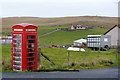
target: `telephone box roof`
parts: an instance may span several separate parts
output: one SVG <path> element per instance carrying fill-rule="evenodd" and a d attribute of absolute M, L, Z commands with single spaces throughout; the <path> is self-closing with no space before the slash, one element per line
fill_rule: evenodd
<path fill-rule="evenodd" d="M 21 23 L 19 24 L 15 24 L 17 25 L 21 25 L 19 26 L 25 27 L 31 25 L 35 26 L 33 24 L 25 23 Z"/>

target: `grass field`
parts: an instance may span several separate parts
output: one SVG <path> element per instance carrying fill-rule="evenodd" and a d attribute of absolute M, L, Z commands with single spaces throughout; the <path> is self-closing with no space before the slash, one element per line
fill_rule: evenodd
<path fill-rule="evenodd" d="M 94 29 L 84 30 L 70 31 L 65 31 L 61 30 L 56 32 L 49 35 L 44 36 L 39 38 L 39 43 L 42 45 L 66 45 L 73 44 L 73 41 L 76 40 L 83 38 L 86 38 L 88 36 L 86 35 L 94 34 L 92 35 L 96 34 L 94 35 L 101 34 L 105 33 L 108 29 L 109 28 L 96 28 Z"/>
<path fill-rule="evenodd" d="M 75 52 L 71 51 L 70 54 L 70 63 L 68 66 L 68 60 L 67 49 L 65 48 L 41 48 L 43 54 L 44 54 L 52 60 L 56 65 L 51 64 L 50 62 L 42 57 L 41 60 L 42 58 L 41 65 L 43 66 L 39 66 L 39 69 L 86 69 L 103 68 L 111 66 L 117 66 L 116 51 L 115 49 L 111 49 L 108 51 L 99 51 L 101 52 L 96 51 L 92 51 L 88 49 L 87 50 L 86 52 Z M 9 45 L 2 45 L 2 66 L 3 72 L 13 72 L 11 66 L 11 54 L 12 56 L 11 50 L 11 46 Z"/>
<path fill-rule="evenodd" d="M 113 66 L 117 65 L 116 54 L 116 50 L 114 49 L 112 49 L 108 51 L 99 51 L 101 52 L 95 51 L 90 51 L 89 49 L 85 52 L 77 52 L 71 51 L 70 54 L 70 63 L 68 66 L 68 59 L 67 50 L 64 48 L 41 48 L 43 53 L 49 57 L 56 65 L 51 64 L 50 62 L 43 58 L 42 59 L 42 67 L 39 68 L 42 69 L 82 69 L 97 68 L 104 68 L 109 66 Z"/>

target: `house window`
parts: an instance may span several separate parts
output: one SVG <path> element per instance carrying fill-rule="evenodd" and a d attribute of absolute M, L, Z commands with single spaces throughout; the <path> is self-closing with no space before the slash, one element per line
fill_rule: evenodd
<path fill-rule="evenodd" d="M 77 28 L 75 27 L 74 27 L 75 29 Z"/>

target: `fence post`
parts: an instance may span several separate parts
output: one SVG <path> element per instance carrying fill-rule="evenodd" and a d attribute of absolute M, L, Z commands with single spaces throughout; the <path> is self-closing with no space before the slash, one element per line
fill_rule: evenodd
<path fill-rule="evenodd" d="M 101 44 L 100 42 L 98 53 L 98 60 L 100 58 L 100 54 Z"/>
<path fill-rule="evenodd" d="M 85 49 L 84 56 L 84 62 L 86 59 L 86 51 Z"/>
<path fill-rule="evenodd" d="M 119 66 L 120 66 L 119 61 L 120 49 L 120 43 L 118 38 L 117 43 L 117 49 L 116 54 L 116 58 L 118 65 Z M 119 36 L 118 37 L 119 39 Z"/>
<path fill-rule="evenodd" d="M 41 48 L 38 48 L 39 59 L 38 57 L 39 61 L 38 60 L 39 64 L 38 62 L 39 66 L 42 66 L 42 62 L 41 55 Z"/>
<path fill-rule="evenodd" d="M 70 65 L 70 52 L 69 51 L 67 52 L 68 58 L 68 65 Z"/>

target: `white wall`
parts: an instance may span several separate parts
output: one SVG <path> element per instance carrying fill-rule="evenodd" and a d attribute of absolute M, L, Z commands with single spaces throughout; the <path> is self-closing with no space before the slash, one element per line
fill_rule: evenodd
<path fill-rule="evenodd" d="M 120 29 L 120 28 L 116 27 L 115 28 L 111 30 L 111 31 L 106 34 L 107 35 L 111 35 L 111 45 L 117 46 L 118 40 L 118 29 Z"/>

